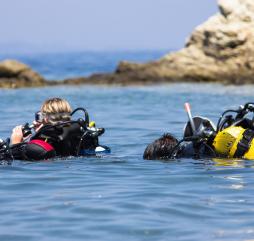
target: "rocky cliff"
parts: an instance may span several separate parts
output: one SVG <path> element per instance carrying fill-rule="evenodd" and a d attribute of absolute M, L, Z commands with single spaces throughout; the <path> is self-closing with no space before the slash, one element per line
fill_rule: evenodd
<path fill-rule="evenodd" d="M 177 52 L 168 54 L 159 60 L 144 64 L 139 64 L 124 62 L 120 62 L 114 74 L 104 74 L 94 75 L 87 79 L 86 78 L 65 81 L 68 83 L 83 83 L 87 82 L 102 83 L 118 83 L 122 84 L 139 83 L 171 82 L 176 81 L 191 81 L 200 82 L 208 81 L 237 84 L 250 83 L 254 83 L 254 0 L 218 0 L 219 13 L 212 17 L 206 22 L 195 29 L 187 41 L 186 46 L 181 50 Z"/>
<path fill-rule="evenodd" d="M 38 74 L 25 65 L 14 61 L 8 61 L 0 62 L 0 87 L 12 87 L 35 86 L 65 84 L 119 84 L 123 85 L 134 84 L 146 84 L 164 82 L 195 81 L 196 82 L 217 82 L 235 84 L 254 83 L 254 0 L 218 0 L 219 12 L 204 23 L 196 28 L 188 39 L 184 48 L 177 52 L 168 54 L 157 61 L 150 62 L 145 64 L 140 64 L 125 62 L 121 62 L 114 73 L 108 74 L 99 74 L 93 75 L 87 78 L 73 78 L 62 81 L 47 82 Z"/>

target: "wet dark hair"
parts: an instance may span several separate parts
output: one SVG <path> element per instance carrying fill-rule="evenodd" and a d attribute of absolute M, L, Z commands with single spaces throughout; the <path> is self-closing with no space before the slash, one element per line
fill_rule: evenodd
<path fill-rule="evenodd" d="M 171 155 L 174 147 L 178 144 L 178 140 L 172 135 L 168 133 L 167 133 L 163 135 L 163 136 L 156 140 L 152 143 L 147 146 L 144 152 L 143 157 L 143 158 L 148 160 L 155 159 L 166 159 L 171 158 Z"/>

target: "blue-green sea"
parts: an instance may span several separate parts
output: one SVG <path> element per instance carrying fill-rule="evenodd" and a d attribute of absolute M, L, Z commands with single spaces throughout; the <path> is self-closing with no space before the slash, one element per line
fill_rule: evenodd
<path fill-rule="evenodd" d="M 168 131 L 181 139 L 183 127 L 187 120 L 183 105 L 187 101 L 191 103 L 193 115 L 201 115 L 209 118 L 216 122 L 223 111 L 230 107 L 235 107 L 248 101 L 253 101 L 254 86 L 225 86 L 217 84 L 183 84 L 175 84 L 133 87 L 101 86 L 66 86 L 4 90 L 0 90 L 1 102 L 0 138 L 7 138 L 15 125 L 32 122 L 35 113 L 46 98 L 56 96 L 66 98 L 71 104 L 73 108 L 81 106 L 87 108 L 91 119 L 100 127 L 104 127 L 107 132 L 100 138 L 100 143 L 111 147 L 112 154 L 96 157 L 68 158 L 37 162 L 26 162 L 15 160 L 9 165 L 3 163 L 0 167 L 0 241 L 92 240 L 117 241 L 121 240 L 136 241 L 199 240 L 250 240 L 254 238 L 254 168 L 254 161 L 208 159 L 204 160 L 182 159 L 171 161 L 147 161 L 142 159 L 143 152 L 147 144 Z M 107 72 L 114 69 L 119 59 L 129 59 L 141 62 L 158 57 L 166 53 L 156 51 L 145 53 L 89 53 L 64 54 L 57 54 L 25 56 L 14 56 L 30 65 L 49 79 L 63 79 L 71 76 L 84 75 L 102 71 Z"/>

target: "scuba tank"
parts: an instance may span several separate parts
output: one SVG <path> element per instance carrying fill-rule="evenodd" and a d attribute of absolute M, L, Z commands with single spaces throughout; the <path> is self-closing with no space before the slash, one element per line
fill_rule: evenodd
<path fill-rule="evenodd" d="M 63 122 L 53 125 L 46 125 L 44 126 L 30 138 L 29 142 L 24 142 L 14 145 L 10 145 L 9 137 L 6 141 L 0 140 L 0 160 L 12 160 L 16 159 L 25 160 L 31 160 L 28 158 L 23 158 L 24 154 L 22 151 L 24 146 L 36 140 L 45 142 L 53 146 L 60 156 L 66 156 L 70 155 L 77 156 L 82 156 L 103 154 L 110 153 L 110 148 L 99 144 L 99 137 L 105 132 L 105 128 L 97 128 L 94 122 L 89 122 L 89 116 L 87 111 L 83 108 L 76 108 L 71 114 L 72 117 L 77 111 L 82 111 L 85 118 L 80 118 L 77 120 L 72 120 Z M 22 130 L 24 137 L 29 135 L 32 133 L 33 125 L 26 124 L 22 126 Z M 36 115 L 39 116 L 37 112 Z"/>
<path fill-rule="evenodd" d="M 249 102 L 244 105 L 245 106 L 241 106 L 237 109 L 231 109 L 224 111 L 218 121 L 216 129 L 209 119 L 202 117 L 193 117 L 193 119 L 191 115 L 188 115 L 190 119 L 185 126 L 184 131 L 184 141 L 192 141 L 194 148 L 198 149 L 200 144 L 208 146 L 213 152 L 215 156 L 230 158 L 235 158 L 254 159 L 254 103 Z M 252 120 L 246 117 L 250 112 L 253 115 Z"/>
<path fill-rule="evenodd" d="M 232 126 L 218 132 L 213 142 L 213 145 L 215 150 L 218 154 L 226 157 L 235 158 L 253 159 L 254 161 L 254 131 L 249 129 L 245 129 L 239 126 Z"/>
<path fill-rule="evenodd" d="M 213 146 L 216 152 L 217 153 L 222 156 L 232 158 L 242 158 L 250 160 L 252 159 L 254 160 L 254 115 L 254 103 L 250 102 L 242 106 L 237 109 L 230 109 L 225 111 L 221 116 L 218 122 L 217 127 L 217 132 L 213 142 Z M 252 114 L 252 119 L 247 118 L 247 114 Z"/>
<path fill-rule="evenodd" d="M 59 156 L 67 156 L 92 155 L 101 154 L 110 152 L 110 148 L 103 146 L 99 145 L 99 137 L 105 132 L 105 128 L 96 128 L 95 123 L 93 122 L 89 122 L 89 116 L 87 111 L 83 108 L 76 108 L 71 114 L 72 117 L 77 111 L 82 111 L 85 117 L 84 119 L 80 117 L 77 121 L 72 120 L 63 122 L 53 125 L 45 125 L 33 136 L 31 140 L 37 139 L 41 139 L 45 140 L 53 145 L 56 151 Z"/>
<path fill-rule="evenodd" d="M 90 122 L 88 112 L 83 108 L 76 108 L 71 114 L 72 117 L 77 111 L 81 111 L 84 113 L 85 117 L 85 123 L 84 121 L 85 126 L 83 125 L 85 127 L 83 131 L 85 131 L 84 132 L 80 140 L 79 146 L 77 151 L 77 155 L 90 155 L 103 154 L 107 154 L 111 152 L 110 148 L 106 146 L 102 145 L 99 144 L 99 139 L 98 139 L 103 133 L 104 135 L 105 129 L 103 128 L 97 128 L 95 122 L 93 121 Z M 92 149 L 84 145 L 86 138 L 91 139 L 92 139 L 93 145 Z M 82 143 L 83 141 L 83 145 L 82 147 Z"/>

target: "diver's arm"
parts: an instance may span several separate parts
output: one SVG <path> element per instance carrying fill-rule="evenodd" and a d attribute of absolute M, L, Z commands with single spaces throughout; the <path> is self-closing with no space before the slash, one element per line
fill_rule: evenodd
<path fill-rule="evenodd" d="M 181 144 L 177 153 L 177 158 L 193 158 L 195 155 L 195 150 L 193 146 L 193 142 L 188 142 L 190 141 L 186 142 L 185 142 Z"/>
<path fill-rule="evenodd" d="M 192 158 L 197 159 L 204 158 L 215 157 L 215 153 L 212 148 L 208 145 L 210 144 L 200 143 L 196 145 L 192 142 L 184 142 L 180 147 L 178 152 L 177 155 L 178 158 Z"/>
<path fill-rule="evenodd" d="M 54 147 L 48 143 L 42 140 L 32 140 L 32 141 L 15 144 L 10 146 L 11 152 L 14 159 L 24 160 L 35 161 L 40 160 L 44 160 L 55 157 L 56 153 Z"/>

